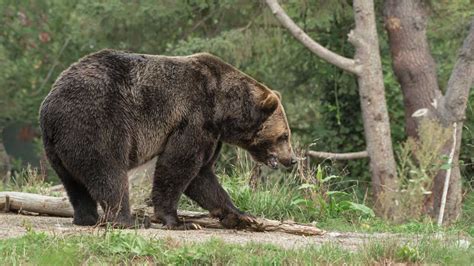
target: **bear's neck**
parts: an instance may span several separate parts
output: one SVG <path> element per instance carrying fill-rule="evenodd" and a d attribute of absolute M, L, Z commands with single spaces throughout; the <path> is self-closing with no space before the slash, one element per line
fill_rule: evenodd
<path fill-rule="evenodd" d="M 269 115 L 262 112 L 257 106 L 258 101 L 254 99 L 255 95 L 252 90 L 259 86 L 258 82 L 230 65 L 211 55 L 205 54 L 200 54 L 195 57 L 198 65 L 198 70 L 201 74 L 203 83 L 202 86 L 205 90 L 209 101 L 208 105 L 212 107 L 212 121 L 208 121 L 204 127 L 218 135 L 221 141 L 243 147 L 242 143 L 247 143 L 253 138 Z"/>
<path fill-rule="evenodd" d="M 216 105 L 215 120 L 215 124 L 219 132 L 220 139 L 224 142 L 244 147 L 244 144 L 249 142 L 260 129 L 264 121 L 268 118 L 268 114 L 263 113 L 256 105 L 255 101 L 247 87 L 244 86 L 239 88 L 235 87 L 231 88 L 222 88 L 222 101 L 217 101 Z"/>

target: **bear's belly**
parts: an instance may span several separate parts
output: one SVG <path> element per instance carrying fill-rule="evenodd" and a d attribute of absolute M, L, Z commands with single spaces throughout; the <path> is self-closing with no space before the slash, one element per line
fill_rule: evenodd
<path fill-rule="evenodd" d="M 146 175 L 148 176 L 153 175 L 156 163 L 156 157 L 153 158 L 143 163 L 129 170 L 128 170 L 127 174 L 129 177 L 137 175 Z"/>
<path fill-rule="evenodd" d="M 163 128 L 157 128 L 152 130 L 147 130 L 144 132 L 135 132 L 134 141 L 131 148 L 129 156 L 129 169 L 134 169 L 132 168 L 138 167 L 148 162 L 158 155 L 162 153 L 166 145 L 167 137 L 167 132 L 163 132 Z"/>

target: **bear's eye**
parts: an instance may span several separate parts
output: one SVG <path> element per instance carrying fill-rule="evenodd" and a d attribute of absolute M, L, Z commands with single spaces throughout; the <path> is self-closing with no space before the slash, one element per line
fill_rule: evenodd
<path fill-rule="evenodd" d="M 281 135 L 278 139 L 278 141 L 287 141 L 289 137 L 288 133 L 285 133 Z"/>

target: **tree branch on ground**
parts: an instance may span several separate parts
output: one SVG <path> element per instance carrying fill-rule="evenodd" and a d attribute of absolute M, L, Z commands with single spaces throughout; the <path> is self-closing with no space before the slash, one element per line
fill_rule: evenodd
<path fill-rule="evenodd" d="M 310 157 L 322 159 L 337 160 L 350 160 L 368 158 L 368 155 L 369 156 L 367 151 L 354 152 L 348 153 L 335 153 L 327 152 L 311 151 L 307 151 L 306 155 L 310 156 Z"/>

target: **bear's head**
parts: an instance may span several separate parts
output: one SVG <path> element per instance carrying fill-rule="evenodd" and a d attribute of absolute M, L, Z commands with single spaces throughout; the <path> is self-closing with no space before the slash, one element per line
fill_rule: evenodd
<path fill-rule="evenodd" d="M 259 95 L 259 108 L 268 115 L 259 129 L 254 136 L 251 142 L 246 148 L 252 156 L 254 160 L 265 164 L 274 169 L 278 168 L 278 163 L 280 163 L 286 167 L 290 167 L 297 163 L 297 159 L 293 151 L 291 144 L 291 133 L 284 109 L 281 103 L 281 95 L 276 91 L 266 89 L 264 93 Z"/>

